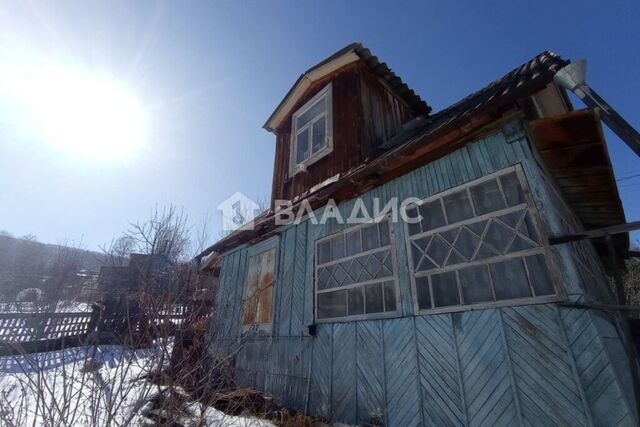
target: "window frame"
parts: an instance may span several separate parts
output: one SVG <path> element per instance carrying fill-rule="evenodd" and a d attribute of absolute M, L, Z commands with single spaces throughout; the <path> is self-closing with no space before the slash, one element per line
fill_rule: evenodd
<path fill-rule="evenodd" d="M 440 201 L 443 213 L 447 219 L 447 212 L 444 206 L 444 197 L 465 190 L 474 214 L 473 217 L 434 228 L 428 231 L 414 234 L 410 234 L 408 222 L 404 221 L 405 247 L 409 270 L 413 309 L 416 315 L 450 313 L 500 307 L 549 303 L 567 300 L 567 295 L 558 271 L 553 259 L 553 255 L 547 239 L 549 233 L 548 228 L 539 217 L 535 202 L 531 194 L 526 177 L 519 163 L 443 191 L 421 200 L 419 204 L 412 204 L 405 207 L 405 214 L 408 209 L 438 200 Z M 496 217 L 497 212 L 501 215 L 524 210 L 528 212 L 539 239 L 539 247 L 500 255 L 494 257 L 462 263 L 454 266 L 435 269 L 435 274 L 444 273 L 452 271 L 456 273 L 456 279 L 458 286 L 458 297 L 462 295 L 461 285 L 458 276 L 458 271 L 468 267 L 486 265 L 490 270 L 490 265 L 511 259 L 522 259 L 530 289 L 530 274 L 524 258 L 537 255 L 543 255 L 555 293 L 551 295 L 536 296 L 532 293 L 530 297 L 515 298 L 484 302 L 454 305 L 420 310 L 416 283 L 416 276 L 411 245 L 413 240 L 465 225 Z M 523 193 L 524 201 L 519 204 L 483 214 L 475 216 L 476 209 L 470 189 L 472 187 L 495 179 L 500 187 L 503 186 L 498 178 L 511 172 L 515 173 Z M 418 277 L 427 277 L 431 284 L 431 274 L 418 272 Z M 434 299 L 432 286 L 429 286 L 430 298 L 432 306 Z M 492 285 L 492 293 L 494 293 L 493 278 L 489 278 Z M 503 195 L 505 190 L 500 190 Z"/>
<path fill-rule="evenodd" d="M 327 323 L 348 322 L 362 320 L 368 320 L 402 317 L 402 305 L 399 282 L 399 275 L 396 251 L 395 236 L 391 214 L 385 214 L 370 220 L 332 233 L 315 240 L 314 247 L 314 323 Z M 364 287 L 371 284 L 379 283 L 382 288 L 385 282 L 393 282 L 395 295 L 395 309 L 392 311 L 385 311 L 373 313 L 365 313 L 356 315 L 327 318 L 318 318 L 318 295 L 322 293 L 326 293 L 360 287 Z M 344 261 L 373 254 L 384 250 L 389 250 L 392 266 L 392 276 L 380 279 L 374 279 L 339 287 L 320 290 L 318 287 L 318 274 L 319 268 L 326 265 L 337 264 Z M 319 246 L 326 241 L 333 239 L 338 235 L 345 235 L 369 226 L 374 223 L 379 223 L 384 220 L 388 220 L 389 244 L 355 254 L 320 264 L 318 264 L 319 258 Z M 348 296 L 347 298 L 347 311 L 348 309 Z M 384 288 L 383 290 L 383 301 L 384 299 Z"/>
<path fill-rule="evenodd" d="M 332 83 L 330 82 L 293 114 L 291 120 L 290 156 L 289 163 L 289 178 L 304 170 L 309 166 L 331 153 L 333 148 L 332 91 Z M 309 144 L 310 156 L 299 163 L 297 161 L 297 138 L 298 130 L 296 122 L 298 117 L 305 113 L 319 101 L 323 96 L 325 99 L 326 108 L 324 113 L 325 119 L 325 143 L 323 147 L 315 153 L 311 153 L 313 142 L 311 137 L 308 142 Z M 310 121 L 310 123 L 318 120 L 322 116 L 319 114 Z M 312 127 L 306 123 L 305 127 Z"/>
<path fill-rule="evenodd" d="M 273 326 L 275 311 L 275 289 L 279 279 L 279 236 L 274 236 L 247 249 L 247 255 L 242 294 L 242 304 L 240 318 L 241 334 L 246 334 L 251 333 L 272 335 Z M 251 257 L 259 255 L 273 249 L 274 251 L 274 277 L 272 286 L 271 309 L 270 318 L 269 322 L 262 323 L 242 324 L 245 310 L 245 293 L 248 282 L 249 274 L 249 261 Z"/>

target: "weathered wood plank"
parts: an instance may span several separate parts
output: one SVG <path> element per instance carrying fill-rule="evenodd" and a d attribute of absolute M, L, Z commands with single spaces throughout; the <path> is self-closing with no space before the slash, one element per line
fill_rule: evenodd
<path fill-rule="evenodd" d="M 384 361 L 382 331 L 382 321 L 378 320 L 356 322 L 356 332 L 357 406 L 357 424 L 385 424 L 384 367 Z"/>

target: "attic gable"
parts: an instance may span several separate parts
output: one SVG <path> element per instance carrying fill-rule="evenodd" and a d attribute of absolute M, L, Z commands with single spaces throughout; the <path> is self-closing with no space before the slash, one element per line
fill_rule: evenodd
<path fill-rule="evenodd" d="M 418 114 L 428 114 L 432 109 L 383 62 L 379 62 L 378 58 L 360 43 L 352 43 L 303 73 L 296 81 L 263 126 L 267 130 L 274 133 L 292 113 L 294 108 L 310 86 L 323 79 L 327 76 L 348 65 L 361 60 L 387 85 L 391 92 L 406 103 L 413 110 Z"/>

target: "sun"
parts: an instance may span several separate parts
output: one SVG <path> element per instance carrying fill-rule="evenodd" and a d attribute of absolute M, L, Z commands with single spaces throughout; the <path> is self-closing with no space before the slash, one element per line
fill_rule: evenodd
<path fill-rule="evenodd" d="M 26 109 L 28 116 L 28 123 L 43 141 L 56 151 L 73 157 L 101 161 L 127 158 L 138 151 L 146 142 L 147 136 L 148 116 L 142 104 L 127 86 L 107 75 L 79 69 L 60 67 L 43 67 L 17 76 L 15 84 L 12 90 Z"/>

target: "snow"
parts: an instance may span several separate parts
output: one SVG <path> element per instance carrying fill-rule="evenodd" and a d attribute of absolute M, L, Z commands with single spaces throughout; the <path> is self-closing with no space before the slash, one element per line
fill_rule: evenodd
<path fill-rule="evenodd" d="M 140 412 L 151 396 L 163 390 L 163 386 L 154 385 L 140 377 L 168 361 L 168 353 L 160 346 L 151 349 L 133 350 L 117 346 L 100 346 L 96 347 L 81 347 L 52 352 L 0 358 L 0 425 L 75 426 L 141 426 L 146 421 Z M 203 407 L 197 403 L 190 403 L 180 420 L 183 425 L 196 425 L 199 419 L 204 420 L 207 426 L 232 427 L 251 426 L 262 427 L 273 426 L 268 422 L 253 418 L 228 415 L 211 407 Z"/>

